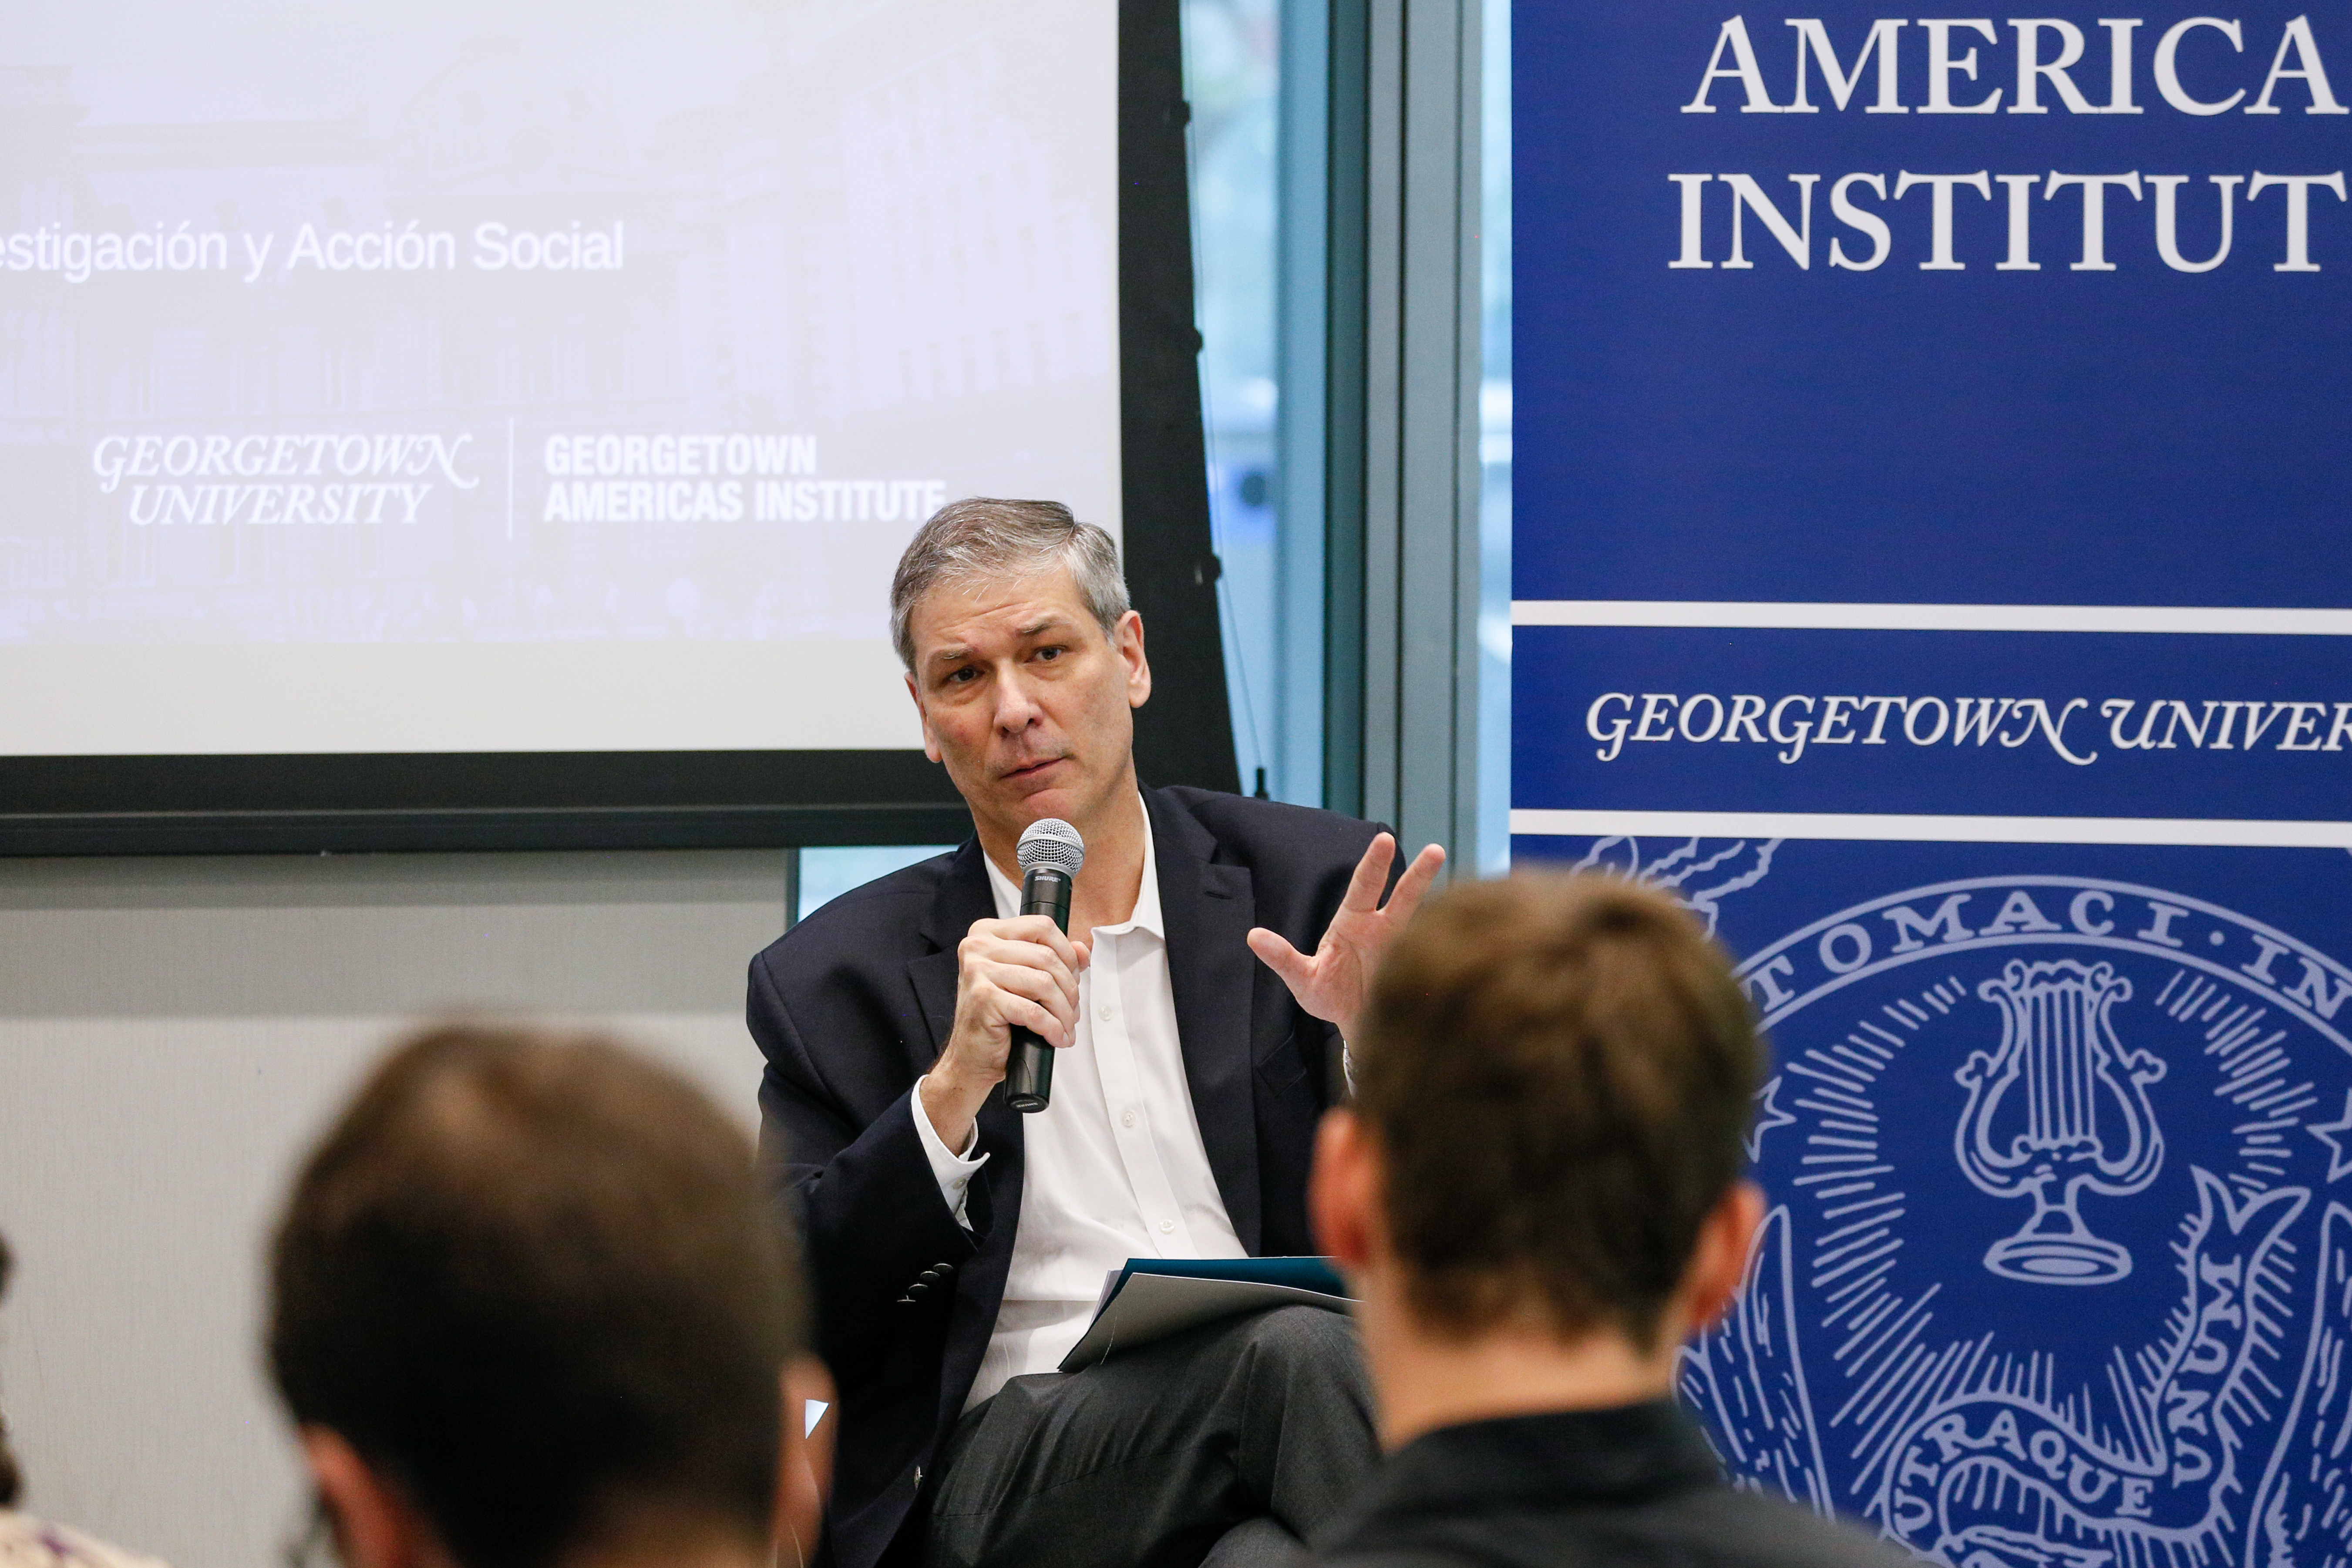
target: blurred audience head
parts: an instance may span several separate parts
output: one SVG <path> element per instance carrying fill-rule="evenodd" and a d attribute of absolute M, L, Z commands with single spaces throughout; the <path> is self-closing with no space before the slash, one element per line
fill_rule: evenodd
<path fill-rule="evenodd" d="M 0 1416 L 0 1509 L 12 1509 L 21 1498 L 22 1481 L 20 1469 L 8 1442 L 5 1418 Z M 5 1298 L 13 1265 L 13 1259 L 5 1237 L 0 1235 L 0 1300 Z"/>
<path fill-rule="evenodd" d="M 1759 1204 L 1742 1179 L 1745 1133 L 1765 1059 L 1748 1005 L 1723 952 L 1689 913 L 1661 893 L 1612 879 L 1524 874 L 1496 881 L 1457 884 L 1427 904 L 1386 955 L 1352 1042 L 1355 1100 L 1326 1127 L 1318 1161 L 1316 1214 L 1327 1245 L 1419 1337 L 1459 1344 L 1492 1336 L 1554 1345 L 1605 1338 L 1654 1371 L 1686 1334 L 1717 1316 L 1737 1289 Z"/>
<path fill-rule="evenodd" d="M 824 1458 L 802 1434 L 802 1400 L 831 1395 L 805 1352 L 804 1297 L 794 1253 L 756 1186 L 751 1141 L 702 1093 L 669 1071 L 604 1041 L 456 1026 L 429 1032 L 397 1048 L 376 1068 L 310 1155 L 295 1184 L 274 1241 L 267 1353 L 348 1568 L 536 1568 L 639 1559 L 766 1563 L 814 1553 Z"/>

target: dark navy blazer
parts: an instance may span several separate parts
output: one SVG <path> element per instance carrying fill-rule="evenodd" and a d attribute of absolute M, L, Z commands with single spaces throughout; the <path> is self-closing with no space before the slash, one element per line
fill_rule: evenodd
<path fill-rule="evenodd" d="M 910 1090 L 947 1043 L 954 1010 L 957 946 L 972 923 L 996 912 L 977 839 L 835 899 L 759 954 L 751 964 L 747 1018 L 767 1063 L 761 1091 L 762 1165 L 780 1205 L 798 1223 L 814 1283 L 816 1342 L 840 1388 L 837 1458 L 826 1545 L 837 1568 L 863 1568 L 919 1552 L 919 1527 L 890 1551 L 927 1492 L 923 1480 L 957 1420 L 994 1326 L 1013 1246 L 1024 1178 L 1022 1120 L 994 1089 L 977 1116 L 981 1148 L 992 1155 L 967 1192 L 967 1233 L 944 1204 L 912 1121 Z M 1312 952 L 1377 827 L 1335 814 L 1184 787 L 1147 789 L 1181 1050 L 1207 1158 L 1235 1234 L 1253 1256 L 1312 1252 L 1305 1194 L 1317 1121 L 1342 1091 L 1336 1030 L 1300 1009 L 1281 981 L 1246 949 L 1245 932 L 1264 925 Z"/>

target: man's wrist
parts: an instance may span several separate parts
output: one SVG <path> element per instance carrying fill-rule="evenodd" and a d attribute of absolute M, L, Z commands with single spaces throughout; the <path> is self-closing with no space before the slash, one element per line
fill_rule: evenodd
<path fill-rule="evenodd" d="M 961 1163 L 974 1163 L 978 1139 L 976 1121 L 966 1129 L 964 1136 L 950 1146 L 930 1110 L 927 1097 L 929 1078 L 918 1079 L 912 1112 L 927 1152 L 934 1156 Z"/>
<path fill-rule="evenodd" d="M 920 1108 L 932 1131 L 944 1146 L 966 1154 L 976 1138 L 976 1115 L 992 1085 L 971 1085 L 940 1064 L 922 1079 L 918 1095 Z"/>
<path fill-rule="evenodd" d="M 953 1151 L 944 1141 L 924 1100 L 929 1076 L 919 1081 L 911 1110 L 919 1138 L 942 1199 L 953 1219 L 968 1232 L 971 1227 L 966 1205 L 970 1183 L 988 1159 L 986 1153 L 977 1153 L 977 1123 L 970 1125 Z"/>

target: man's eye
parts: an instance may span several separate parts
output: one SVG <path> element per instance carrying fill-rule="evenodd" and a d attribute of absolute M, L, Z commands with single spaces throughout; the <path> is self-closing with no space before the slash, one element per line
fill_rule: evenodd
<path fill-rule="evenodd" d="M 1042 660 L 1054 660 L 1062 656 L 1066 650 L 1059 646 L 1050 646 L 1038 649 L 1035 657 Z"/>
<path fill-rule="evenodd" d="M 943 684 L 966 684 L 977 677 L 977 671 L 971 667 L 963 667 L 949 672 L 943 680 Z"/>

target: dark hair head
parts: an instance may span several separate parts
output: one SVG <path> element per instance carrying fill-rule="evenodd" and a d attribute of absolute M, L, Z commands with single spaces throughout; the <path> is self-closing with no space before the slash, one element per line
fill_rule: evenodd
<path fill-rule="evenodd" d="M 21 1496 L 21 1471 L 7 1443 L 5 1420 L 0 1420 L 0 1509 L 12 1508 Z M 13 1259 L 5 1237 L 0 1236 L 0 1297 L 5 1297 L 13 1266 Z"/>
<path fill-rule="evenodd" d="M 1765 1057 L 1726 955 L 1686 912 L 1660 893 L 1603 878 L 1524 875 L 1453 887 L 1424 908 L 1384 959 L 1353 1049 L 1357 1111 L 1385 1158 L 1384 1207 L 1414 1312 L 1437 1331 L 1469 1336 L 1511 1320 L 1540 1323 L 1562 1338 L 1613 1327 L 1645 1350 L 1654 1348 L 1661 1314 L 1684 1276 L 1703 1221 L 1740 1174 L 1744 1134 Z"/>
<path fill-rule="evenodd" d="M 571 1549 L 657 1518 L 767 1542 L 781 1442 L 781 1370 L 803 1342 L 803 1298 L 791 1250 L 757 1190 L 751 1142 L 706 1096 L 668 1071 L 597 1040 L 456 1026 L 417 1037 L 381 1064 L 306 1163 L 275 1237 L 268 1357 L 294 1420 L 331 1429 L 413 1500 L 465 1568 L 548 1568 Z"/>

